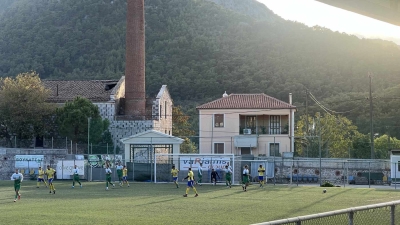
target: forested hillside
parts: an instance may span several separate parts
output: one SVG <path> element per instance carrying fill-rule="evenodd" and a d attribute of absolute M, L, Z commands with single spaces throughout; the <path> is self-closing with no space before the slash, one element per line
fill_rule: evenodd
<path fill-rule="evenodd" d="M 290 92 L 294 94 L 294 102 L 299 108 L 298 116 L 303 113 L 305 98 L 305 88 L 309 89 L 318 99 L 333 103 L 328 105 L 337 111 L 350 111 L 345 116 L 351 118 L 364 132 L 368 132 L 368 102 L 354 99 L 368 98 L 369 84 L 368 72 L 373 75 L 373 89 L 375 94 L 386 96 L 387 104 L 383 104 L 383 98 L 375 100 L 375 111 L 377 124 L 386 124 L 377 116 L 392 118 L 388 121 L 393 124 L 393 117 L 396 117 L 397 108 L 391 108 L 400 100 L 390 99 L 398 95 L 396 87 L 400 84 L 400 47 L 388 41 L 360 39 L 354 36 L 336 32 L 320 27 L 309 28 L 302 24 L 282 20 L 269 10 L 254 3 L 255 10 L 234 7 L 235 0 L 146 0 L 146 86 L 149 94 L 155 93 L 162 84 L 167 84 L 174 100 L 175 104 L 181 104 L 193 110 L 195 105 L 221 96 L 223 91 L 239 93 L 262 92 L 286 101 Z M 14 0 L 8 2 L 9 7 L 0 14 L 0 77 L 15 76 L 19 73 L 31 70 L 37 71 L 42 78 L 63 79 L 106 79 L 117 78 L 124 74 L 126 0 L 70 0 L 66 1 L 50 0 Z M 310 106 L 310 112 L 321 111 L 320 107 Z"/>

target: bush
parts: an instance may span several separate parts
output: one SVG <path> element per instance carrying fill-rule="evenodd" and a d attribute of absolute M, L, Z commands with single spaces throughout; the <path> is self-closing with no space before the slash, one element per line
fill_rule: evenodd
<path fill-rule="evenodd" d="M 334 187 L 334 185 L 328 181 L 325 181 L 322 185 L 321 183 L 321 187 Z"/>

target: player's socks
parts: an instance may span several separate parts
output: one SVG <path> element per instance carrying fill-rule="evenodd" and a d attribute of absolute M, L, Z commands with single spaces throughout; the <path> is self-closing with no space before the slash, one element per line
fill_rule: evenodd
<path fill-rule="evenodd" d="M 188 193 L 190 188 L 188 186 L 186 190 L 186 196 Z"/>
<path fill-rule="evenodd" d="M 197 194 L 197 191 L 195 187 L 193 185 L 193 189 L 196 194 Z"/>

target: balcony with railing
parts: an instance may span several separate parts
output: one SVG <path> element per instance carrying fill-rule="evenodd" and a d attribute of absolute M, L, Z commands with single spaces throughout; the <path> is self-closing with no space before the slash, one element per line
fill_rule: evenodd
<path fill-rule="evenodd" d="M 286 126 L 254 126 L 250 127 L 246 126 L 240 126 L 239 129 L 239 134 L 244 135 L 252 135 L 250 134 L 257 135 L 275 135 L 288 134 L 289 130 L 288 125 L 284 125 Z"/>
<path fill-rule="evenodd" d="M 239 135 L 249 135 L 251 134 L 256 135 L 281 135 L 289 133 L 289 128 L 288 124 L 289 120 L 289 115 L 239 115 Z"/>

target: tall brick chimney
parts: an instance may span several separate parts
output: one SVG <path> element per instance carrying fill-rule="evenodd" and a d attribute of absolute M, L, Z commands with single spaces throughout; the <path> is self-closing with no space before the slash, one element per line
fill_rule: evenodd
<path fill-rule="evenodd" d="M 136 120 L 141 120 L 145 119 L 146 106 L 145 85 L 145 29 L 144 6 L 144 0 L 127 0 L 127 16 L 126 39 L 126 48 L 125 83 L 125 114 L 129 119 Z"/>

